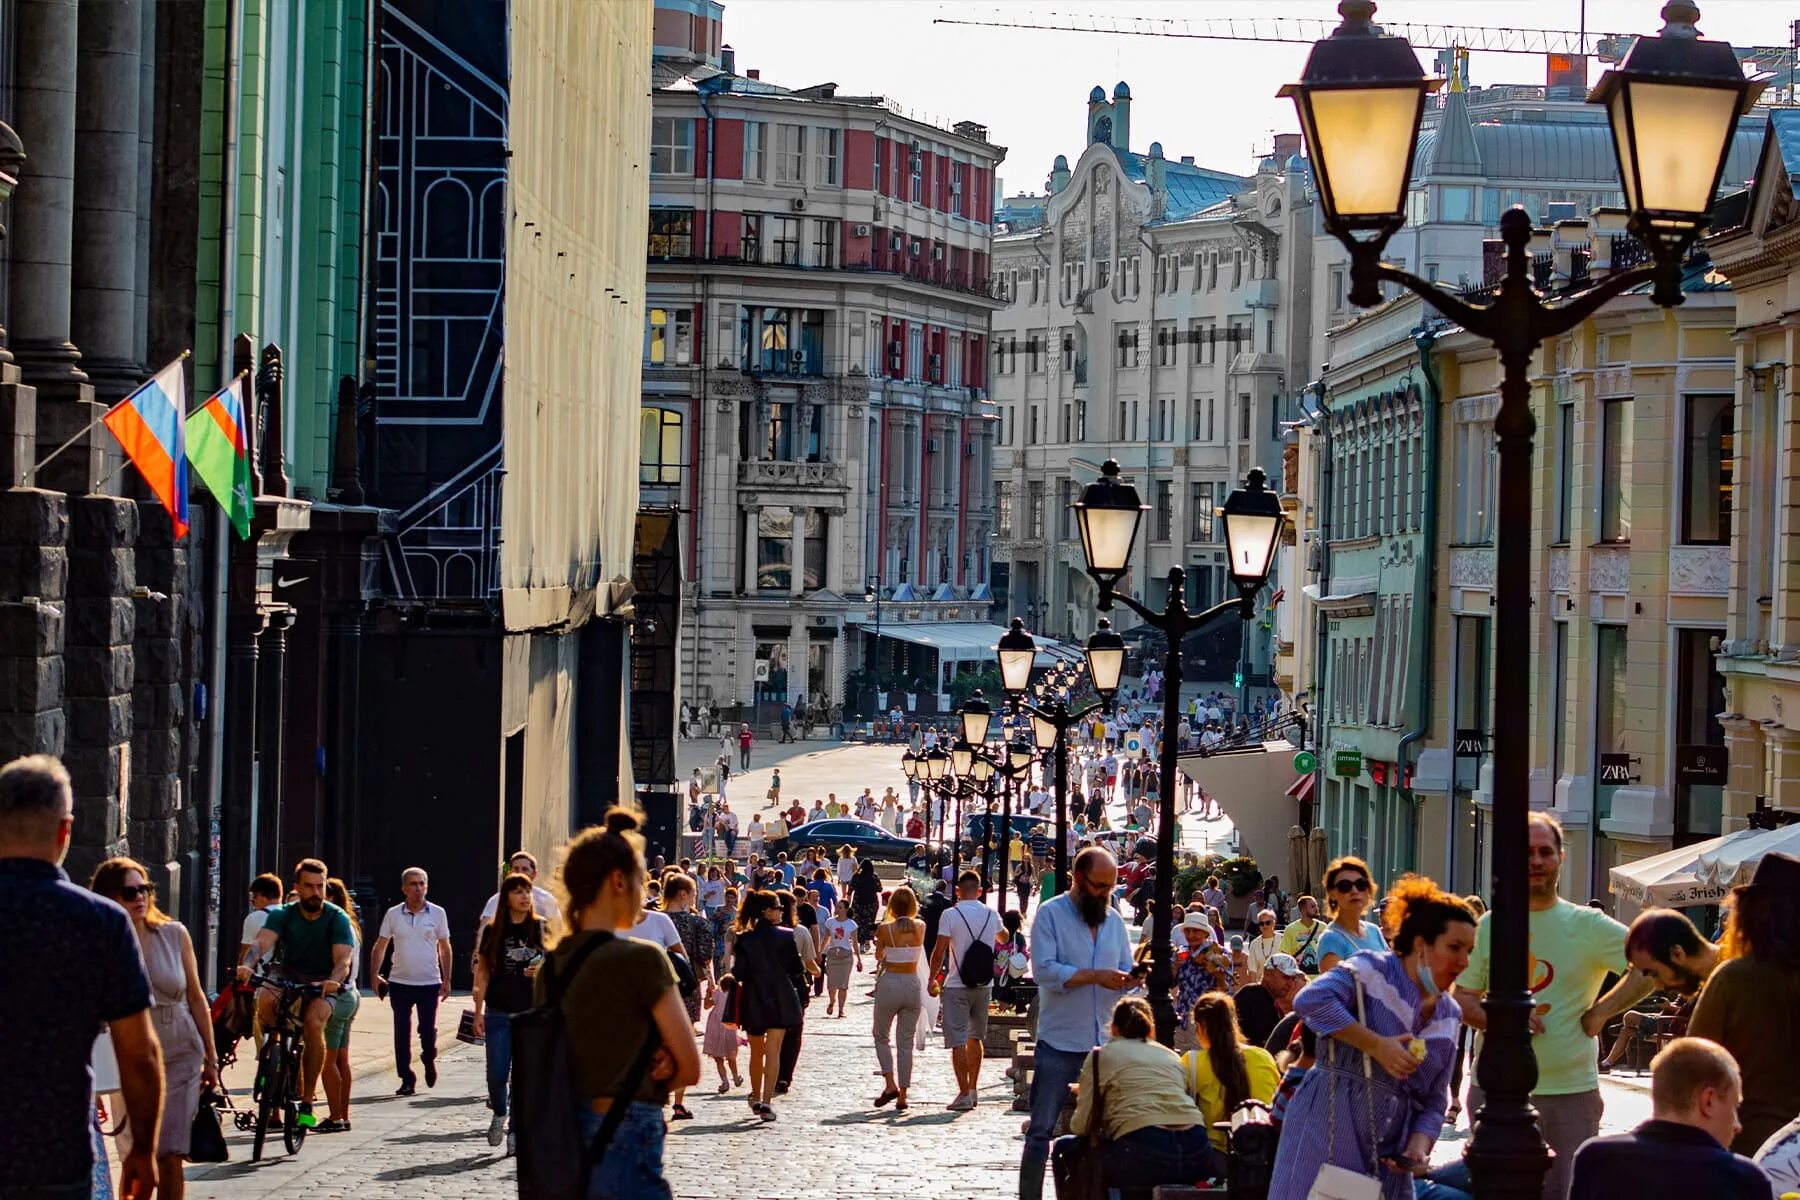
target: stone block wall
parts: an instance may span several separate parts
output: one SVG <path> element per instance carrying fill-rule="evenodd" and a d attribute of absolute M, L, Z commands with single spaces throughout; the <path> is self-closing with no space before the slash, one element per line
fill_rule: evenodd
<path fill-rule="evenodd" d="M 0 489 L 0 762 L 33 752 L 60 755 L 65 751 L 66 727 L 63 700 L 66 673 L 64 655 L 69 522 L 66 498 L 59 493 L 28 488 Z"/>

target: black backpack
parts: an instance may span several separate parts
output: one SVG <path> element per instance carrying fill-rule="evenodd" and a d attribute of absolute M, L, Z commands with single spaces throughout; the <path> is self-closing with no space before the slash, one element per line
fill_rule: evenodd
<path fill-rule="evenodd" d="M 985 937 L 977 934 L 965 915 L 958 910 L 952 909 L 963 922 L 971 935 L 972 941 L 958 966 L 958 977 L 965 987 L 972 988 L 993 985 L 995 978 L 995 955 L 991 933 Z M 983 930 L 989 929 L 990 922 L 984 921 Z"/>
<path fill-rule="evenodd" d="M 512 1017 L 513 1059 L 512 1108 L 517 1150 L 517 1177 L 520 1200 L 585 1200 L 592 1168 L 600 1161 L 648 1071 L 661 1040 L 654 1026 L 624 1080 L 618 1096 L 591 1142 L 582 1139 L 577 1110 L 586 1102 L 575 1080 L 566 1019 L 561 1006 L 566 990 L 587 957 L 598 947 L 613 940 L 613 934 L 597 931 L 575 952 L 560 976 L 553 955 L 545 958 L 542 970 L 548 972 L 547 1003 Z"/>

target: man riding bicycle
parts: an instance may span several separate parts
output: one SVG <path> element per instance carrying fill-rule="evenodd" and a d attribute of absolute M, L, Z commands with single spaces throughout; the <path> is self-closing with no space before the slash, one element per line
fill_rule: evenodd
<path fill-rule="evenodd" d="M 293 885 L 298 901 L 268 909 L 268 918 L 256 939 L 259 960 L 276 964 L 266 969 L 269 977 L 288 981 L 321 984 L 321 996 L 305 1001 L 301 1017 L 303 1028 L 303 1089 L 299 1112 L 302 1124 L 312 1125 L 312 1106 L 325 1057 L 324 1029 L 333 1008 L 333 998 L 351 975 L 353 936 L 347 913 L 325 899 L 327 869 L 320 860 L 307 858 L 295 865 Z M 274 1029 L 281 989 L 266 982 L 258 991 L 257 1010 L 263 1029 Z M 252 972 L 247 965 L 237 968 L 237 979 L 247 983 Z"/>

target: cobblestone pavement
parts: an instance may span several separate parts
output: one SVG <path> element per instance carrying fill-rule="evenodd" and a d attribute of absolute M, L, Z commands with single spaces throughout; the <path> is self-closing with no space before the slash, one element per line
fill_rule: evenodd
<path fill-rule="evenodd" d="M 943 1109 L 955 1093 L 948 1057 L 939 1039 L 917 1056 L 909 1113 L 873 1109 L 869 1103 L 880 1088 L 870 1034 L 872 1010 L 867 975 L 853 976 L 851 1014 L 828 1020 L 819 1000 L 810 1009 L 793 1091 L 776 1100 L 777 1123 L 751 1120 L 741 1087 L 718 1096 L 716 1070 L 705 1060 L 704 1084 L 688 1094 L 695 1120 L 671 1125 L 665 1168 L 675 1196 L 695 1200 L 805 1200 L 852 1195 L 872 1200 L 929 1197 L 951 1200 L 994 1200 L 1015 1195 L 1023 1115 L 1012 1111 L 1003 1062 L 984 1065 L 981 1102 L 975 1111 L 956 1115 Z M 249 1135 L 227 1130 L 233 1162 L 188 1170 L 188 1196 L 194 1200 L 304 1197 L 309 1200 L 372 1196 L 464 1200 L 515 1195 L 513 1163 L 487 1145 L 482 1051 L 453 1041 L 441 1056 L 439 1085 L 410 1098 L 394 1098 L 392 1066 L 381 1051 L 389 1018 L 385 1005 L 366 1003 L 356 1023 L 370 1050 L 359 1068 L 352 1133 L 309 1137 L 296 1158 L 282 1157 L 278 1142 L 271 1142 L 261 1163 L 250 1163 Z M 748 1072 L 748 1048 L 740 1052 L 739 1069 Z"/>

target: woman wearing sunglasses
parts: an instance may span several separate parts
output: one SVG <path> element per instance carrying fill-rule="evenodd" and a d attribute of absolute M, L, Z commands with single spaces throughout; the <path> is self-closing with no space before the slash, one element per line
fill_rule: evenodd
<path fill-rule="evenodd" d="M 1336 964 L 1360 951 L 1385 951 L 1388 947 L 1378 924 L 1362 920 L 1364 912 L 1373 904 L 1376 892 L 1371 873 L 1366 863 L 1358 857 L 1346 856 L 1332 861 L 1325 874 L 1325 896 L 1332 919 L 1320 941 L 1319 966 L 1321 973 L 1330 971 Z"/>
<path fill-rule="evenodd" d="M 184 1194 L 183 1166 L 189 1151 L 191 1131 L 203 1086 L 217 1086 L 218 1063 L 207 996 L 200 980 L 189 931 L 155 906 L 155 889 L 142 865 L 129 858 L 115 857 L 101 863 L 90 880 L 90 891 L 118 902 L 130 917 L 139 940 L 152 992 L 152 1022 L 161 1044 L 165 1081 L 164 1101 L 157 1142 L 158 1197 L 180 1200 Z M 129 1152 L 129 1125 L 120 1136 L 120 1151 Z"/>

